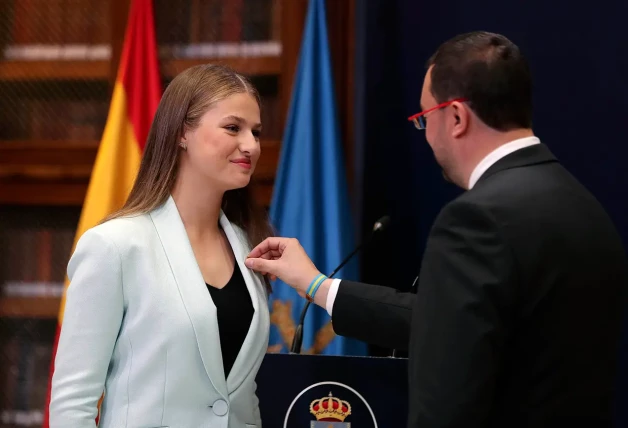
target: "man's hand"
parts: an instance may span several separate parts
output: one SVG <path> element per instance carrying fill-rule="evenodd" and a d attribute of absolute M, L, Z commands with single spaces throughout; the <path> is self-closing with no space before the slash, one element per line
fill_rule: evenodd
<path fill-rule="evenodd" d="M 297 290 L 302 297 L 304 297 L 308 287 L 313 279 L 320 273 L 316 267 L 312 262 L 297 239 L 291 238 L 272 237 L 265 240 L 252 250 L 245 262 L 246 266 L 263 274 L 268 274 L 272 277 L 276 277 Z"/>

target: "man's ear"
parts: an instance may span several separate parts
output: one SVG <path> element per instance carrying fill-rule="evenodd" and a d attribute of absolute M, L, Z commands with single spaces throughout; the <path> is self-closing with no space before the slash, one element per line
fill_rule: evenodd
<path fill-rule="evenodd" d="M 452 105 L 452 113 L 454 117 L 454 127 L 452 131 L 452 136 L 457 138 L 465 134 L 469 126 L 470 112 L 467 106 L 459 102 L 454 102 Z"/>

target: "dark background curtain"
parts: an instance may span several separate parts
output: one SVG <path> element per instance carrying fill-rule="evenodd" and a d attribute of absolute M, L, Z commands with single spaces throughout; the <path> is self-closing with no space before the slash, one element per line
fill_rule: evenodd
<path fill-rule="evenodd" d="M 534 129 L 536 134 L 571 172 L 599 199 L 613 219 L 628 247 L 628 140 L 626 133 L 628 110 L 628 33 L 624 31 L 628 8 L 628 2 L 617 0 L 595 2 L 530 0 L 513 2 L 452 0 L 446 2 L 410 0 L 370 0 L 356 2 L 356 64 L 355 157 L 356 209 L 360 214 L 360 229 L 365 234 L 381 215 L 388 214 L 392 217 L 391 230 L 362 256 L 362 277 L 364 281 L 408 290 L 419 270 L 421 257 L 430 227 L 439 210 L 461 191 L 444 180 L 422 133 L 405 119 L 420 110 L 420 95 L 426 61 L 440 43 L 459 33 L 476 30 L 485 30 L 504 34 L 519 46 L 530 63 L 534 85 Z M 628 375 L 623 368 L 618 377 L 619 402 L 628 403 Z M 622 340 L 622 361 L 628 359 L 627 340 Z M 387 354 L 388 350 L 372 348 L 373 355 Z M 621 426 L 628 426 L 628 420 L 620 414 Z"/>

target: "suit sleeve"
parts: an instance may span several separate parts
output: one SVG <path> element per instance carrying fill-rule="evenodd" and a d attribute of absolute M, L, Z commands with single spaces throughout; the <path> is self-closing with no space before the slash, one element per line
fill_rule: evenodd
<path fill-rule="evenodd" d="M 408 349 L 412 308 L 416 296 L 411 293 L 401 293 L 389 287 L 347 281 L 343 280 L 339 285 L 337 295 L 333 305 L 332 320 L 334 331 L 340 335 L 354 338 L 368 343 L 390 348 L 403 349 Z"/>
<path fill-rule="evenodd" d="M 117 250 L 112 242 L 96 230 L 91 229 L 82 236 L 68 265 L 68 275 L 70 282 L 66 292 L 65 302 L 51 388 L 51 400 L 49 410 L 51 428 L 72 427 L 88 428 L 96 427 L 97 405 L 103 391 L 108 368 L 123 316 L 123 301 L 121 259 Z"/>
<path fill-rule="evenodd" d="M 411 409 L 411 425 L 426 428 L 469 428 L 486 426 L 487 418 L 492 406 L 504 343 L 508 334 L 508 316 L 514 312 L 516 284 L 512 254 L 505 243 L 493 218 L 489 213 L 471 204 L 457 201 L 446 207 L 436 221 L 429 238 L 423 262 L 417 297 L 413 312 L 409 375 L 409 401 Z"/>

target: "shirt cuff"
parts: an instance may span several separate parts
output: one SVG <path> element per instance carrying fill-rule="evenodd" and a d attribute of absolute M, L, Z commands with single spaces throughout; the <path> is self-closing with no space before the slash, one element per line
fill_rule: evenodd
<path fill-rule="evenodd" d="M 333 307 L 338 290 L 339 285 L 341 281 L 341 279 L 334 279 L 331 284 L 328 293 L 326 303 L 326 309 L 329 315 L 331 316 Z"/>

